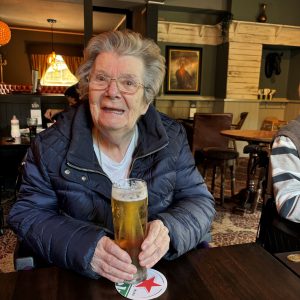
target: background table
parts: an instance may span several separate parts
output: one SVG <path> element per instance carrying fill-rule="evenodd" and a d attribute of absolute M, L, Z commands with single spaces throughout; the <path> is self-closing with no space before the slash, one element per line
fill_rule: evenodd
<path fill-rule="evenodd" d="M 222 136 L 223 135 L 239 141 L 246 141 L 249 143 L 253 143 L 257 144 L 262 143 L 269 144 L 271 143 L 274 136 L 277 132 L 277 131 L 254 130 L 244 130 L 240 129 L 242 130 L 225 130 L 221 131 Z"/>
<path fill-rule="evenodd" d="M 234 212 L 241 213 L 249 212 L 251 213 L 255 212 L 258 204 L 264 198 L 266 183 L 268 177 L 269 153 L 273 139 L 277 132 L 278 131 L 254 130 L 222 130 L 221 134 L 237 141 L 247 141 L 250 146 L 244 148 L 244 153 L 249 153 L 249 156 L 247 170 L 247 178 L 246 187 L 239 192 L 235 197 L 240 203 L 234 208 Z M 259 171 L 259 176 L 255 176 L 258 169 Z"/>
<path fill-rule="evenodd" d="M 178 300 L 185 299 L 194 300 L 207 299 L 273 299 L 299 299 L 300 291 L 300 278 L 274 257 L 256 244 L 245 244 L 232 246 L 198 250 L 194 250 L 174 261 L 162 261 L 154 267 L 166 276 L 168 283 L 168 288 L 158 299 Z M 0 274 L 0 300 L 12 299 L 16 300 L 43 299 L 82 300 L 97 299 L 105 300 L 124 299 L 116 290 L 113 283 L 105 279 L 93 280 L 80 276 L 73 272 L 54 267 L 50 268 L 40 269 L 6 274 Z"/>

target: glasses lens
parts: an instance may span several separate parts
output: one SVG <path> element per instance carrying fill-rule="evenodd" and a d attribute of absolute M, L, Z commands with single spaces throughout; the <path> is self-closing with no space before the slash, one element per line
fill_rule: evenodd
<path fill-rule="evenodd" d="M 108 84 L 110 81 L 110 79 L 105 76 L 101 74 L 93 74 L 90 79 L 90 83 L 94 86 L 98 88 L 103 89 L 107 88 Z"/>
<path fill-rule="evenodd" d="M 139 86 L 139 84 L 133 80 L 132 79 L 124 78 L 119 78 L 117 81 L 118 86 L 120 91 L 123 91 L 129 93 L 135 93 L 137 90 Z"/>

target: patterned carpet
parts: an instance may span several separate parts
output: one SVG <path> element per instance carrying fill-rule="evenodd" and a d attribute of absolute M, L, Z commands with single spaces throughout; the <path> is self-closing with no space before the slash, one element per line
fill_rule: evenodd
<path fill-rule="evenodd" d="M 232 213 L 232 209 L 236 204 L 233 202 L 226 201 L 223 208 L 218 203 L 216 206 L 217 213 L 213 223 L 211 232 L 212 236 L 212 242 L 209 244 L 213 247 L 252 242 L 255 242 L 256 233 L 260 216 L 260 210 L 253 214 L 248 214 L 240 215 Z M 12 231 L 6 228 L 4 235 L 0 237 L 0 272 L 10 272 L 14 271 L 13 262 L 13 253 L 16 242 L 16 237 Z M 247 158 L 240 158 L 236 172 L 236 190 L 238 191 L 245 186 L 246 170 Z M 7 214 L 13 199 L 11 195 L 3 202 L 5 202 L 3 206 L 5 215 Z M 219 182 L 217 177 L 215 197 L 219 196 Z M 226 188 L 225 195 L 230 196 L 229 182 L 226 182 Z"/>
<path fill-rule="evenodd" d="M 224 208 L 217 204 L 216 205 L 216 209 L 217 213 L 211 228 L 212 242 L 209 244 L 213 247 L 255 242 L 258 225 L 261 213 L 259 209 L 254 213 L 246 213 L 242 215 L 231 212 L 236 205 L 236 203 L 229 200 L 225 201 Z M 239 160 L 236 171 L 236 181 L 235 190 L 238 191 L 246 187 L 246 174 L 248 158 L 239 158 Z M 225 191 L 225 197 L 230 198 L 230 184 L 229 180 L 226 180 Z M 220 181 L 217 181 L 216 186 L 216 191 L 214 195 L 217 198 L 219 194 Z M 207 182 L 210 183 L 210 179 L 208 176 Z"/>
<path fill-rule="evenodd" d="M 253 214 L 246 214 L 242 216 L 232 213 L 232 208 L 237 204 L 230 203 L 226 203 L 223 208 L 219 206 L 216 207 L 217 213 L 213 223 L 211 232 L 212 236 L 212 242 L 209 244 L 213 247 L 220 246 L 225 246 L 237 244 L 255 242 L 258 224 L 260 217 L 260 210 Z"/>
<path fill-rule="evenodd" d="M 0 238 L 0 272 L 10 272 L 14 271 L 13 260 L 13 254 L 17 240 L 15 234 L 10 230 L 6 228 L 5 227 L 4 233 Z M 9 192 L 6 192 L 5 195 L 2 195 L 5 200 L 2 200 L 2 206 L 4 211 L 4 215 L 6 216 L 13 202 L 14 198 L 13 191 Z"/>

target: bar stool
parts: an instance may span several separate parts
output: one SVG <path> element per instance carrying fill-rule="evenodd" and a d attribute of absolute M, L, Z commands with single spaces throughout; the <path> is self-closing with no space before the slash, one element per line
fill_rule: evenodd
<path fill-rule="evenodd" d="M 213 169 L 211 187 L 211 191 L 212 195 L 214 194 L 217 169 L 218 167 L 220 170 L 220 174 L 221 178 L 220 179 L 221 183 L 220 190 L 220 201 L 223 206 L 225 198 L 224 194 L 225 188 L 225 180 L 226 168 L 228 168 L 230 172 L 231 196 L 232 198 L 235 194 L 235 166 L 236 168 L 235 160 L 238 158 L 239 154 L 238 152 L 232 149 L 225 149 L 210 147 L 212 148 L 204 148 L 202 152 L 204 157 L 203 166 L 203 177 L 206 178 L 206 173 L 207 169 L 211 167 Z"/>

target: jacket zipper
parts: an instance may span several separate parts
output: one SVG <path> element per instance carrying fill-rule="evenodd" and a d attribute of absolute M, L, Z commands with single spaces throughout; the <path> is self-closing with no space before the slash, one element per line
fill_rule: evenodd
<path fill-rule="evenodd" d="M 136 161 L 137 160 L 141 158 L 143 158 L 153 154 L 154 153 L 159 151 L 166 147 L 169 143 L 168 141 L 166 144 L 155 150 L 151 152 L 141 156 L 135 157 L 137 158 L 134 158 L 129 169 L 128 175 L 129 174 L 131 174 L 133 167 L 133 166 Z"/>
<path fill-rule="evenodd" d="M 71 167 L 77 170 L 82 171 L 94 173 L 102 175 L 106 177 L 110 180 L 108 176 L 106 174 L 99 171 L 94 170 L 90 169 L 82 168 L 74 165 L 69 162 L 65 163 L 70 167 Z M 166 147 L 169 143 L 167 142 L 166 144 L 159 148 L 151 152 L 141 156 L 136 157 L 132 162 L 129 171 L 129 175 L 132 172 L 133 166 L 136 161 L 137 160 L 148 156 L 153 154 L 154 153 L 159 151 Z"/>
<path fill-rule="evenodd" d="M 91 173 L 95 173 L 106 176 L 107 178 L 108 176 L 106 174 L 99 171 L 94 170 L 90 169 L 82 168 L 74 165 L 69 162 L 65 163 L 70 167 L 80 171 L 90 172 Z"/>

